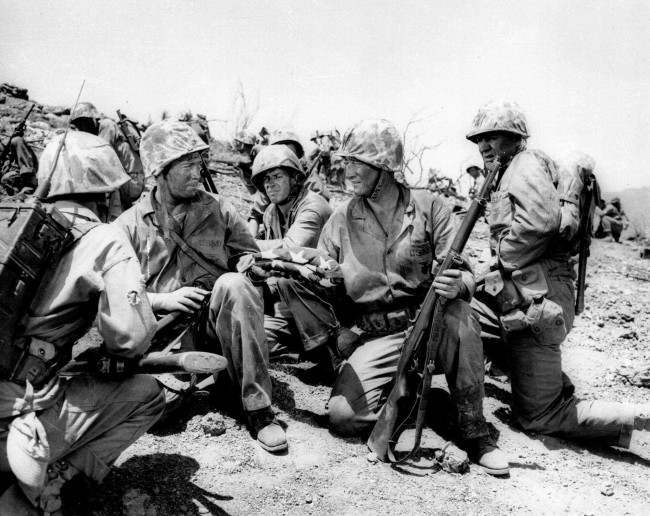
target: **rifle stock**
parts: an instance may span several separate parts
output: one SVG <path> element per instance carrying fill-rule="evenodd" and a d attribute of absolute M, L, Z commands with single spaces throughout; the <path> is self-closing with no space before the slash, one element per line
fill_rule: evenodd
<path fill-rule="evenodd" d="M 73 360 L 61 369 L 58 374 L 63 377 L 87 375 L 104 375 L 161 374 L 165 373 L 178 374 L 212 374 L 227 368 L 227 360 L 220 355 L 204 352 L 193 351 L 171 354 L 151 353 L 137 360 L 121 360 L 104 356 L 81 360 Z"/>
<path fill-rule="evenodd" d="M 435 368 L 434 361 L 442 335 L 441 330 L 445 299 L 437 295 L 432 284 L 406 338 L 400 358 L 393 386 L 385 404 L 380 411 L 378 419 L 367 442 L 368 447 L 374 452 L 379 460 L 395 462 L 394 448 L 402 431 L 409 422 L 413 413 L 417 408 L 415 441 L 410 453 L 400 461 L 405 460 L 418 450 L 420 442 L 426 411 L 432 375 Z M 461 254 L 477 221 L 484 209 L 500 169 L 500 163 L 496 161 L 488 166 L 488 174 L 479 194 L 472 202 L 445 258 L 439 268 L 436 277 L 462 260 Z M 410 385 L 414 374 L 420 377 L 415 403 L 409 403 L 412 397 Z"/>

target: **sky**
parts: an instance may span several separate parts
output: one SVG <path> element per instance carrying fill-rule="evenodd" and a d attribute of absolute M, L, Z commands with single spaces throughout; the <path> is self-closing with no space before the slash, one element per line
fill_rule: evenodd
<path fill-rule="evenodd" d="M 164 109 L 173 115 L 187 109 L 207 115 L 214 133 L 231 132 L 235 100 L 241 86 L 251 106 L 258 108 L 250 127 L 292 128 L 306 140 L 314 129 L 337 127 L 342 131 L 363 118 L 388 118 L 404 131 L 409 121 L 408 147 L 431 146 L 423 162 L 456 179 L 462 163 L 477 150 L 464 137 L 478 108 L 488 100 L 509 99 L 517 101 L 527 115 L 530 135 L 529 147 L 540 148 L 556 158 L 574 149 L 589 153 L 597 160 L 599 177 L 606 191 L 650 185 L 650 104 L 648 96 L 650 89 L 650 3 L 646 0 L 487 1 L 281 0 L 241 2 L 236 0 L 42 1 L 17 2 L 1 0 L 2 26 L 0 33 L 0 80 L 28 88 L 31 97 L 46 104 L 72 105 L 82 81 L 86 81 L 82 97 L 113 117 L 117 108 L 141 120 L 158 120 Z"/>

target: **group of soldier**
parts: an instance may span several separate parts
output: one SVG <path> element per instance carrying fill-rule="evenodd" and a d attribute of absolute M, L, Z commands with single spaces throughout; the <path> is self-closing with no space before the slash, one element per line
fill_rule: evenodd
<path fill-rule="evenodd" d="M 41 182 L 53 170 L 48 199 L 72 222 L 74 242 L 44 281 L 27 315 L 23 337 L 52 345 L 51 370 L 69 359 L 72 346 L 95 322 L 105 354 L 128 359 L 142 355 L 158 339 L 157 320 L 165 314 L 182 313 L 174 325 L 184 327 L 183 345 L 224 355 L 232 393 L 256 442 L 271 454 L 288 451 L 287 433 L 274 414 L 269 361 L 292 349 L 312 356 L 332 374 L 332 388 L 327 407 L 330 429 L 338 435 L 365 436 L 375 423 L 397 369 L 405 337 L 429 286 L 445 299 L 442 338 L 434 361 L 448 383 L 458 441 L 473 461 L 492 475 L 508 474 L 508 457 L 497 445 L 484 416 L 484 351 L 495 349 L 505 356 L 511 380 L 513 421 L 524 430 L 578 439 L 595 439 L 649 458 L 649 408 L 631 404 L 579 400 L 561 366 L 561 345 L 573 325 L 575 276 L 571 250 L 559 235 L 561 204 L 556 163 L 541 151 L 527 149 L 528 130 L 524 115 L 516 103 L 490 103 L 479 110 L 466 137 L 476 145 L 485 165 L 498 161 L 502 170 L 487 207 L 492 263 L 487 277 L 478 280 L 465 260 L 446 270 L 437 270 L 454 237 L 456 219 L 446 198 L 426 189 L 409 189 L 395 179 L 403 160 L 403 142 L 394 124 L 382 119 L 361 121 L 346 132 L 338 147 L 325 141 L 320 157 L 338 160 L 354 195 L 332 211 L 323 179 L 305 166 L 303 145 L 295 135 L 284 130 L 270 136 L 268 144 L 257 147 L 243 178 L 252 194 L 260 198 L 247 222 L 224 197 L 201 189 L 206 143 L 186 122 L 165 120 L 146 128 L 136 154 L 113 122 L 101 118 L 90 104 L 80 104 L 70 118 L 77 131 L 70 132 L 56 163 L 60 134 L 44 150 L 37 174 Z M 0 498 L 1 514 L 18 514 L 32 506 L 48 513 L 61 509 L 60 487 L 79 472 L 101 482 L 118 455 L 172 408 L 164 387 L 147 374 L 118 379 L 93 376 L 62 378 L 54 374 L 37 383 L 0 381 L 0 415 L 5 429 L 0 466 L 17 480 Z M 305 281 L 290 275 L 274 275 L 258 260 L 281 257 L 336 272 L 340 281 Z M 240 137 L 241 151 L 251 153 L 257 142 Z"/>

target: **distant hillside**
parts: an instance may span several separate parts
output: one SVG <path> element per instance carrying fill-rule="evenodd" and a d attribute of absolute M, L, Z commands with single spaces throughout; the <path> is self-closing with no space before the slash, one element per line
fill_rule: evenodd
<path fill-rule="evenodd" d="M 640 188 L 627 189 L 619 192 L 608 192 L 604 193 L 604 197 L 607 201 L 614 197 L 620 197 L 623 208 L 635 229 L 644 237 L 650 238 L 650 187 L 642 187 Z"/>

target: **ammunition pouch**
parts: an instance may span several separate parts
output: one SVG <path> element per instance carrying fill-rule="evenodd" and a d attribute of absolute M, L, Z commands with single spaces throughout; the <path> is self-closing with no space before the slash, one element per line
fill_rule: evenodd
<path fill-rule="evenodd" d="M 562 307 L 557 303 L 546 298 L 549 290 L 548 284 L 544 270 L 540 263 L 535 263 L 513 272 L 509 278 L 504 278 L 501 271 L 493 271 L 486 276 L 484 290 L 486 294 L 494 299 L 493 305 L 500 315 L 500 322 L 506 334 L 525 330 L 529 330 L 537 337 L 550 344 L 560 344 L 568 333 L 565 322 Z"/>
<path fill-rule="evenodd" d="M 11 350 L 3 350 L 0 367 L 4 376 L 11 381 L 22 385 L 28 382 L 37 388 L 50 380 L 57 372 L 62 362 L 62 357 L 58 350 L 53 344 L 34 337 L 24 337 L 17 340 L 13 345 Z"/>
<path fill-rule="evenodd" d="M 397 333 L 405 330 L 411 325 L 416 313 L 416 307 L 408 307 L 399 310 L 382 312 L 373 312 L 362 314 L 355 321 L 357 326 L 366 333 L 373 335 L 381 335 Z"/>

